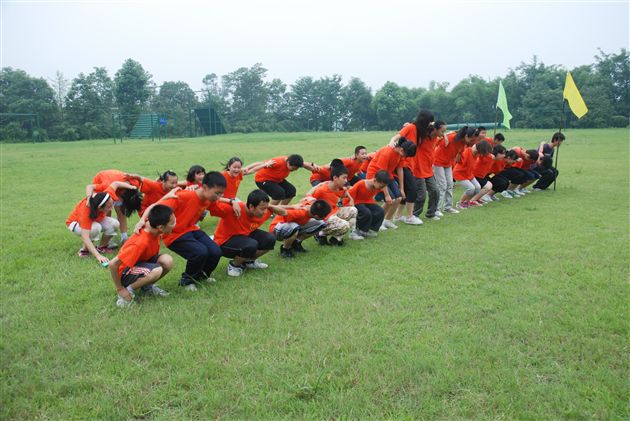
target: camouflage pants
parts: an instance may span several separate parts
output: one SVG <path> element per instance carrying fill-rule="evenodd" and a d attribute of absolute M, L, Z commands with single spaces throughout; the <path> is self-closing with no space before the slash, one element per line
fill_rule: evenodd
<path fill-rule="evenodd" d="M 322 231 L 324 235 L 337 237 L 339 239 L 349 232 L 355 229 L 356 225 L 356 219 L 358 211 L 355 207 L 342 207 L 332 216 L 328 218 L 326 227 Z"/>

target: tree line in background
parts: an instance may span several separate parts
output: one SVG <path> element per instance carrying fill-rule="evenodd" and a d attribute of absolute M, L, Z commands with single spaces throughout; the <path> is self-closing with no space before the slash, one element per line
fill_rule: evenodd
<path fill-rule="evenodd" d="M 39 115 L 38 139 L 76 140 L 113 137 L 113 116 L 120 116 L 121 125 L 128 133 L 140 113 L 154 112 L 166 116 L 168 136 L 189 136 L 191 129 L 191 109 L 212 106 L 218 112 L 228 132 L 398 130 L 403 122 L 412 120 L 420 108 L 430 109 L 436 117 L 449 123 L 494 122 L 499 78 L 489 81 L 477 76 L 469 76 L 450 89 L 448 83 L 431 82 L 428 88 L 408 88 L 389 81 L 374 93 L 360 78 L 352 78 L 345 86 L 339 74 L 316 79 L 305 75 L 289 86 L 279 79 L 267 80 L 267 70 L 260 64 L 241 68 L 220 77 L 213 73 L 204 76 L 202 91 L 193 91 L 185 82 L 166 82 L 156 87 L 151 75 L 136 61 L 128 58 L 112 79 L 105 68 L 97 67 L 87 74 L 81 73 L 70 82 L 59 72 L 50 80 L 32 77 L 22 70 L 7 67 L 0 70 L 0 113 L 35 113 Z M 618 54 L 607 54 L 600 50 L 594 63 L 571 69 L 572 75 L 589 109 L 589 113 L 580 120 L 573 118 L 567 108 L 567 127 L 583 128 L 628 126 L 630 114 L 630 59 L 627 49 L 621 49 Z M 559 126 L 566 69 L 556 65 L 546 66 L 535 57 L 528 63 L 522 63 L 502 78 L 511 112 L 513 128 L 554 128 Z M 3 116 L 0 126 L 0 141 L 30 141 L 32 136 L 29 116 Z"/>

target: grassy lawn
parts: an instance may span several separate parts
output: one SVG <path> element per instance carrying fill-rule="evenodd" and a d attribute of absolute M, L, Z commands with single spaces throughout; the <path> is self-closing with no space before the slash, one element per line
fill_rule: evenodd
<path fill-rule="evenodd" d="M 332 157 L 349 156 L 358 143 L 373 151 L 388 141 L 391 132 L 226 135 L 208 138 L 126 142 L 114 145 L 113 140 L 1 146 L 0 239 L 1 248 L 0 341 L 2 388 L 0 410 L 1 419 L 142 418 L 168 419 L 391 418 L 551 419 L 566 418 L 628 419 L 629 384 L 629 194 L 629 131 L 615 130 L 569 130 L 560 152 L 558 190 L 507 200 L 432 221 L 382 233 L 377 239 L 349 243 L 343 248 L 318 247 L 311 239 L 304 244 L 311 252 L 290 261 L 281 261 L 277 250 L 261 259 L 271 266 L 266 270 L 250 271 L 240 278 L 228 280 L 224 258 L 215 272 L 218 282 L 191 295 L 176 285 L 185 263 L 176 255 L 174 270 L 159 284 L 172 293 L 168 298 L 145 298 L 128 311 L 115 308 L 115 292 L 107 272 L 95 260 L 76 257 L 80 240 L 65 229 L 65 218 L 84 194 L 84 187 L 98 170 L 116 168 L 152 177 L 169 168 L 183 177 L 191 163 L 214 169 L 235 154 L 247 162 L 298 152 L 308 161 L 327 163 Z M 506 132 L 506 144 L 533 147 L 550 137 L 553 131 L 515 131 Z M 290 175 L 300 194 L 308 190 L 308 172 L 301 170 Z M 239 192 L 242 198 L 254 187 L 253 177 L 246 177 Z M 218 220 L 206 217 L 201 228 L 212 234 Z"/>

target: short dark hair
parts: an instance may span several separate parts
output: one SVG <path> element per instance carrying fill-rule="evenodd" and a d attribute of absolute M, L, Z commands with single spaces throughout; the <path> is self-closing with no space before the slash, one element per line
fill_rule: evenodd
<path fill-rule="evenodd" d="M 515 151 L 511 149 L 506 152 L 506 158 L 513 159 L 511 160 L 516 160 L 520 157 L 519 156 L 516 151 Z"/>
<path fill-rule="evenodd" d="M 565 136 L 564 134 L 560 132 L 555 132 L 552 137 L 552 141 L 560 141 L 560 142 L 565 140 Z"/>
<path fill-rule="evenodd" d="M 496 155 L 501 154 L 506 154 L 506 149 L 504 146 L 500 145 L 495 145 L 492 150 L 492 154 L 496 156 Z"/>
<path fill-rule="evenodd" d="M 120 198 L 122 202 L 121 208 L 125 216 L 129 217 L 135 211 L 139 211 L 141 207 L 143 194 L 137 189 L 123 189 L 122 193 L 120 194 Z"/>
<path fill-rule="evenodd" d="M 476 148 L 478 153 L 482 155 L 487 155 L 492 151 L 492 147 L 491 147 L 489 142 L 485 140 L 479 141 L 481 142 L 476 143 Z"/>
<path fill-rule="evenodd" d="M 529 159 L 535 161 L 538 159 L 539 155 L 538 151 L 535 149 L 529 149 L 531 150 L 527 150 L 526 153 L 529 157 Z"/>
<path fill-rule="evenodd" d="M 331 172 L 331 180 L 344 174 L 349 174 L 348 170 L 340 159 L 333 159 L 331 162 L 330 166 Z"/>
<path fill-rule="evenodd" d="M 158 181 L 163 181 L 161 182 L 167 181 L 169 177 L 177 177 L 177 175 L 174 171 L 170 170 L 166 170 L 165 172 L 160 175 L 159 176 Z"/>
<path fill-rule="evenodd" d="M 247 198 L 246 205 L 249 209 L 249 205 L 250 206 L 256 207 L 262 202 L 270 203 L 270 199 L 267 193 L 260 189 L 256 189 L 249 193 Z"/>
<path fill-rule="evenodd" d="M 291 154 L 293 155 L 289 155 L 287 159 L 287 163 L 292 166 L 298 168 L 302 168 L 304 164 L 304 161 L 302 156 L 297 154 Z"/>
<path fill-rule="evenodd" d="M 477 130 L 478 129 L 472 128 L 474 127 L 469 127 L 467 130 L 466 134 L 469 138 L 470 137 L 478 136 L 479 134 Z"/>
<path fill-rule="evenodd" d="M 497 141 L 501 142 L 505 141 L 505 136 L 501 133 L 497 133 L 496 135 L 495 133 L 494 140 Z"/>
<path fill-rule="evenodd" d="M 149 223 L 152 228 L 156 228 L 162 225 L 167 225 L 173 212 L 172 208 L 165 205 L 157 204 L 151 208 L 148 215 L 148 219 Z"/>
<path fill-rule="evenodd" d="M 479 126 L 477 129 L 478 132 L 485 131 L 487 131 L 486 127 L 484 126 Z"/>
<path fill-rule="evenodd" d="M 434 128 L 438 129 L 442 126 L 445 126 L 446 124 L 447 123 L 441 120 L 438 120 L 433 123 Z"/>
<path fill-rule="evenodd" d="M 201 173 L 201 172 L 206 173 L 206 171 L 204 167 L 200 165 L 192 165 L 188 171 L 186 179 L 190 182 L 194 182 L 196 174 Z"/>
<path fill-rule="evenodd" d="M 217 187 L 221 187 L 226 188 L 227 184 L 225 177 L 220 173 L 216 171 L 211 171 L 206 173 L 201 184 L 205 185 L 209 188 Z"/>
<path fill-rule="evenodd" d="M 359 151 L 363 149 L 368 149 L 364 146 L 360 145 L 358 146 L 356 146 L 354 151 L 355 155 L 359 153 Z"/>
<path fill-rule="evenodd" d="M 331 210 L 331 206 L 324 200 L 316 200 L 316 201 L 312 203 L 310 207 L 310 211 L 311 215 L 317 216 L 323 219 L 324 218 L 329 214 Z"/>
<path fill-rule="evenodd" d="M 376 181 L 387 185 L 391 180 L 389 173 L 385 170 L 380 170 L 376 172 L 374 179 Z"/>

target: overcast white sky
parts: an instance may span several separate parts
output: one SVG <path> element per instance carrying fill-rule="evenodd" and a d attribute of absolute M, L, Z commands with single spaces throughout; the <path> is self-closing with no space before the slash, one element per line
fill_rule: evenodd
<path fill-rule="evenodd" d="M 534 54 L 547 65 L 560 64 L 568 68 L 592 63 L 599 47 L 609 53 L 616 53 L 629 45 L 629 1 L 510 1 L 394 0 L 364 1 L 322 0 L 305 2 L 297 0 L 161 1 L 1 1 L 1 65 L 23 69 L 31 75 L 52 78 L 58 69 L 69 79 L 96 66 L 106 67 L 112 77 L 127 57 L 139 61 L 157 83 L 180 80 L 187 82 L 194 89 L 201 89 L 203 76 L 212 72 L 220 75 L 261 62 L 268 70 L 268 79 L 277 77 L 289 85 L 302 76 L 320 77 L 338 73 L 347 81 L 352 76 L 359 77 L 375 90 L 389 80 L 408 87 L 427 86 L 431 80 L 450 82 L 451 87 L 471 73 L 487 78 L 500 77 L 523 61 L 529 62 Z"/>

